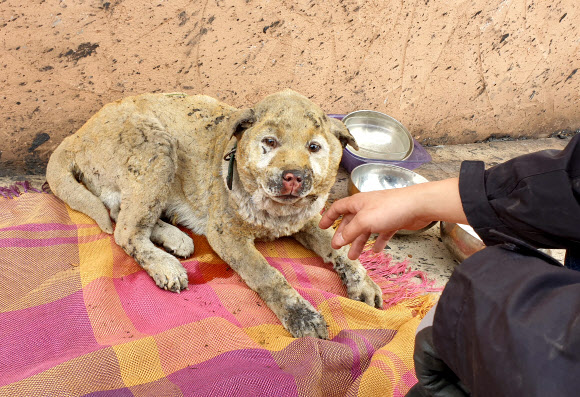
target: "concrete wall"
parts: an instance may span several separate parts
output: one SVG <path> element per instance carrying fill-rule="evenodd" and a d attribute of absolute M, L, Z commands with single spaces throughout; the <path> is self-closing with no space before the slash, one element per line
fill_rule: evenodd
<path fill-rule="evenodd" d="M 579 130 L 580 56 L 579 4 L 577 0 L 542 1 L 536 0 L 364 0 L 323 1 L 319 0 L 215 0 L 197 1 L 175 0 L 0 0 L 0 175 L 43 172 L 48 156 L 64 137 L 75 132 L 101 105 L 125 96 L 145 92 L 180 92 L 208 94 L 236 106 L 249 106 L 266 94 L 289 87 L 309 96 L 329 113 L 346 113 L 359 109 L 375 109 L 389 114 L 403 122 L 420 142 L 427 144 L 469 143 L 493 137 L 544 137 L 561 130 Z"/>

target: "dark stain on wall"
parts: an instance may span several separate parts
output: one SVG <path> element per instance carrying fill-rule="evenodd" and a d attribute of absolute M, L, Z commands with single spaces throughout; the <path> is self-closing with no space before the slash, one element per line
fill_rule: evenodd
<path fill-rule="evenodd" d="M 78 61 L 78 60 L 92 55 L 99 46 L 99 44 L 95 43 L 86 42 L 79 45 L 76 50 L 70 49 L 65 52 L 60 54 L 59 57 L 65 57 L 72 61 Z"/>
<path fill-rule="evenodd" d="M 28 149 L 28 152 L 32 153 L 35 150 L 41 145 L 48 141 L 50 139 L 50 135 L 46 133 L 38 133 L 35 137 L 31 145 Z"/>
<path fill-rule="evenodd" d="M 47 159 L 40 156 L 37 150 L 40 146 L 50 140 L 50 134 L 44 133 L 37 133 L 33 141 L 27 150 L 28 154 L 23 154 L 24 160 L 24 174 L 44 174 L 46 170 Z"/>

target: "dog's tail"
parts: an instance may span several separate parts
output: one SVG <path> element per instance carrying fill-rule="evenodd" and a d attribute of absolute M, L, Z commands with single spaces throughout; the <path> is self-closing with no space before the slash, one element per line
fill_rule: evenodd
<path fill-rule="evenodd" d="M 53 193 L 67 204 L 73 209 L 81 212 L 87 215 L 93 219 L 103 231 L 109 234 L 113 234 L 113 228 L 109 214 L 101 200 L 77 181 L 74 175 L 75 165 L 74 161 L 65 149 L 65 145 L 61 144 L 52 154 L 47 165 L 46 176 L 47 181 Z"/>

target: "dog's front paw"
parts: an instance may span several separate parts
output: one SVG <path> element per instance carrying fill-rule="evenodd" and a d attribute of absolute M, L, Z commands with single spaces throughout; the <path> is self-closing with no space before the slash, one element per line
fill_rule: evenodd
<path fill-rule="evenodd" d="M 297 338 L 309 336 L 322 339 L 328 339 L 328 331 L 326 322 L 321 314 L 316 311 L 308 302 L 301 302 L 288 308 L 286 314 L 282 320 L 283 324 L 293 337 Z"/>
<path fill-rule="evenodd" d="M 170 257 L 171 260 L 167 260 L 151 269 L 148 269 L 148 273 L 154 280 L 158 287 L 167 290 L 179 293 L 182 290 L 187 288 L 188 284 L 188 277 L 185 269 L 177 259 Z"/>
<path fill-rule="evenodd" d="M 348 294 L 349 298 L 363 302 L 364 302 L 373 307 L 378 308 L 382 308 L 383 304 L 382 292 L 379 286 L 366 274 L 365 277 L 359 282 L 351 284 L 347 289 Z"/>

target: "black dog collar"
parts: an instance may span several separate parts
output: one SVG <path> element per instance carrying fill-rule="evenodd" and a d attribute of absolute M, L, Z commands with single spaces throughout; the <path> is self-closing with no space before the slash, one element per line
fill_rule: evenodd
<path fill-rule="evenodd" d="M 236 142 L 231 150 L 224 156 L 224 160 L 229 162 L 228 168 L 228 172 L 226 180 L 228 189 L 232 191 L 233 183 L 234 166 L 235 160 L 235 155 L 237 148 L 237 142 Z"/>

